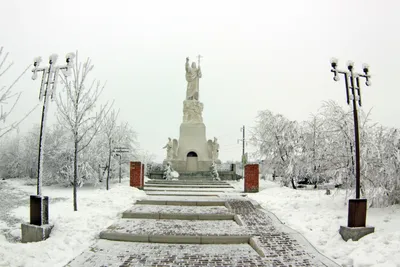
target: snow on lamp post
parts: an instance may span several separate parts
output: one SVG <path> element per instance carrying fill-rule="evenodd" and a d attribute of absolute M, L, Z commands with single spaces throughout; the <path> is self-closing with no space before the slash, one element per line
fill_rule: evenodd
<path fill-rule="evenodd" d="M 347 229 L 341 227 L 340 232 L 343 238 L 345 239 L 346 233 L 353 236 L 353 241 L 357 240 L 366 234 L 370 233 L 374 231 L 373 227 L 365 227 L 366 223 L 366 207 L 367 199 L 360 199 L 360 151 L 359 128 L 357 106 L 362 106 L 360 79 L 365 77 L 366 83 L 365 81 L 366 86 L 371 86 L 369 68 L 367 64 L 363 64 L 363 74 L 354 71 L 354 64 L 351 60 L 347 64 L 347 70 L 337 70 L 337 59 L 331 59 L 331 71 L 334 75 L 334 81 L 339 81 L 339 74 L 343 74 L 345 82 L 346 96 L 348 106 L 352 101 L 353 110 L 355 145 L 356 171 L 355 175 L 356 179 L 356 199 L 350 199 L 349 203 L 348 224 Z M 348 228 L 366 228 L 364 229 L 355 229 L 352 234 L 348 231 L 352 231 Z M 354 231 L 358 232 L 354 238 Z"/>
<path fill-rule="evenodd" d="M 62 66 L 55 66 L 58 56 L 57 54 L 52 54 L 49 58 L 49 65 L 44 67 L 39 67 L 41 61 L 42 61 L 41 57 L 34 58 L 34 65 L 32 78 L 33 80 L 37 79 L 38 72 L 42 72 L 42 77 L 39 96 L 39 100 L 44 101 L 43 105 L 39 138 L 39 151 L 38 160 L 37 183 L 37 196 L 31 196 L 31 223 L 40 225 L 48 222 L 48 218 L 43 218 L 43 211 L 48 208 L 43 206 L 42 188 L 43 172 L 43 149 L 45 138 L 45 131 L 46 119 L 48 108 L 49 96 L 53 100 L 58 80 L 59 73 L 60 69 L 66 77 L 70 75 L 73 62 L 75 55 L 73 52 L 66 55 L 66 64 Z M 40 209 L 40 214 L 34 215 L 33 214 L 38 209 Z M 45 205 L 47 206 L 48 202 L 48 198 L 46 196 Z M 32 202 L 32 198 L 38 199 L 35 201 Z M 32 223 L 32 218 L 36 222 Z M 40 215 L 40 218 L 37 216 Z M 33 206 L 32 205 L 35 202 Z"/>

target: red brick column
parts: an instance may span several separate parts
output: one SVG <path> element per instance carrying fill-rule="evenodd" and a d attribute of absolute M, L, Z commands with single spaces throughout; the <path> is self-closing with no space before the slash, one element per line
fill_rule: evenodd
<path fill-rule="evenodd" d="M 131 187 L 135 187 L 141 189 L 143 188 L 142 177 L 142 166 L 141 162 L 136 161 L 134 162 L 130 162 L 130 185 Z"/>
<path fill-rule="evenodd" d="M 143 188 L 144 184 L 144 178 L 145 170 L 145 166 L 146 165 L 142 164 L 141 173 L 141 185 Z"/>
<path fill-rule="evenodd" d="M 244 192 L 251 192 L 249 193 L 255 192 L 259 192 L 259 165 L 257 164 L 247 164 L 246 166 L 245 164 Z"/>

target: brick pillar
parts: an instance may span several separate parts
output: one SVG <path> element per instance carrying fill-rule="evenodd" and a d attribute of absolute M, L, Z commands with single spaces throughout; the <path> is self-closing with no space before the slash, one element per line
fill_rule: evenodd
<path fill-rule="evenodd" d="M 247 164 L 246 166 L 245 164 L 245 169 L 244 188 L 244 192 L 254 193 L 255 192 L 259 192 L 259 165 L 257 164 Z"/>
<path fill-rule="evenodd" d="M 130 162 L 130 185 L 131 187 L 135 187 L 141 189 L 143 188 L 142 177 L 142 166 L 141 162 L 137 161 L 133 162 Z"/>
<path fill-rule="evenodd" d="M 141 166 L 141 187 L 145 186 L 144 185 L 144 180 L 145 170 L 145 166 L 143 163 Z"/>

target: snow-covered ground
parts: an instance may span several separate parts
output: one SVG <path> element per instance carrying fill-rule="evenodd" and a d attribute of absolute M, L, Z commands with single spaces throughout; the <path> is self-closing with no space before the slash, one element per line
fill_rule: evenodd
<path fill-rule="evenodd" d="M 375 226 L 375 233 L 366 236 L 356 242 L 350 240 L 345 242 L 338 233 L 339 227 L 347 225 L 347 208 L 344 190 L 331 190 L 332 195 L 326 195 L 324 190 L 298 190 L 282 187 L 277 183 L 270 181 L 260 180 L 260 193 L 249 194 L 247 196 L 255 200 L 264 208 L 274 213 L 282 222 L 303 235 L 321 252 L 343 266 L 367 266 L 400 267 L 400 205 L 383 208 L 369 208 L 367 212 L 367 225 Z M 243 180 L 231 183 L 239 190 L 243 190 Z"/>
<path fill-rule="evenodd" d="M 27 180 L 21 179 L 10 179 L 12 180 L 0 181 L 1 200 L 6 195 L 15 199 L 8 199 L 7 207 L 1 207 L 0 211 L 9 215 L 0 217 L 0 266 L 36 266 L 63 266 L 93 243 L 100 231 L 113 223 L 118 214 L 131 207 L 135 200 L 141 198 L 146 194 L 142 191 L 129 187 L 129 179 L 123 179 L 122 184 L 112 183 L 108 192 L 102 184 L 97 187 L 83 187 L 78 189 L 78 212 L 73 212 L 72 189 L 58 186 L 43 187 L 43 194 L 50 197 L 49 218 L 54 227 L 50 238 L 42 242 L 23 244 L 19 242 L 21 233 L 20 226 L 21 222 L 29 222 L 29 195 L 36 195 L 36 185 L 25 185 Z"/>
<path fill-rule="evenodd" d="M 2 201 L 0 207 L 0 266 L 62 266 L 79 254 L 94 242 L 100 231 L 113 223 L 120 213 L 132 207 L 132 203 L 137 199 L 144 197 L 144 192 L 130 187 L 128 179 L 124 179 L 122 184 L 115 183 L 111 185 L 111 190 L 107 191 L 101 186 L 96 188 L 90 187 L 83 187 L 78 190 L 78 212 L 73 212 L 72 199 L 72 189 L 54 186 L 43 188 L 44 194 L 50 196 L 50 221 L 55 224 L 50 238 L 43 242 L 24 244 L 20 243 L 20 222 L 29 222 L 29 195 L 37 193 L 35 185 L 25 185 L 26 180 L 20 179 L 0 181 L 0 194 Z M 247 195 L 257 201 L 266 209 L 276 214 L 282 222 L 304 235 L 317 249 L 343 266 L 371 266 L 400 267 L 400 205 L 383 208 L 369 208 L 367 218 L 367 224 L 375 227 L 375 233 L 368 235 L 356 242 L 350 241 L 344 242 L 338 232 L 339 226 L 347 224 L 347 206 L 345 206 L 345 192 L 341 190 L 332 190 L 332 195 L 326 195 L 324 190 L 298 190 L 282 187 L 275 182 L 260 180 L 260 193 Z M 243 180 L 236 182 L 231 182 L 239 192 L 243 190 Z"/>

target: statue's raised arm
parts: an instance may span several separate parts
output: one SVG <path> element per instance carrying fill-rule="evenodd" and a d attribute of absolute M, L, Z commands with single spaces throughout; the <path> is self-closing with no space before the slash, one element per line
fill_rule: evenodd
<path fill-rule="evenodd" d="M 185 68 L 186 72 L 187 73 L 191 71 L 190 69 L 189 62 L 189 57 L 187 57 L 186 60 Z"/>

